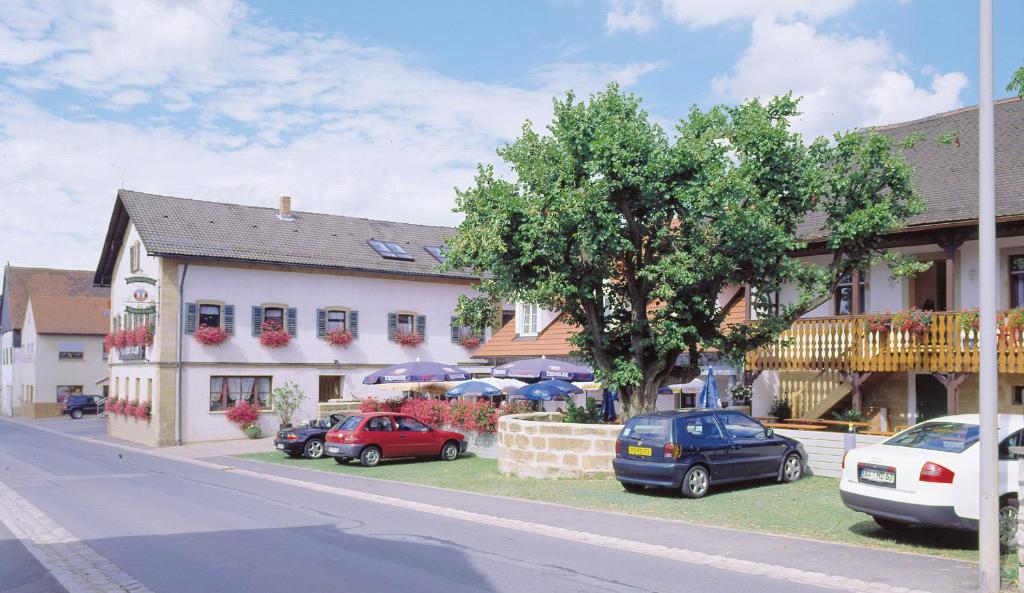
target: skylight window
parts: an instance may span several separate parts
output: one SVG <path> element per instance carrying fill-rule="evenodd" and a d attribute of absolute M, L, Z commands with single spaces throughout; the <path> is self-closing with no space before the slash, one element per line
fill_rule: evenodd
<path fill-rule="evenodd" d="M 391 241 L 383 241 L 374 239 L 370 239 L 368 243 L 380 256 L 386 259 L 413 261 L 414 258 L 405 251 L 398 243 Z"/>
<path fill-rule="evenodd" d="M 425 245 L 424 249 L 440 263 L 445 263 L 447 259 L 447 254 L 446 256 L 447 247 L 442 246 Z"/>

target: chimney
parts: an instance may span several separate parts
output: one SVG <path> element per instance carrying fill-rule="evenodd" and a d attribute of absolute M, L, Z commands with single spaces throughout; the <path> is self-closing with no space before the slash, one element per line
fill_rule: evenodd
<path fill-rule="evenodd" d="M 279 202 L 279 218 L 283 220 L 288 220 L 292 219 L 291 201 L 291 197 L 287 196 L 281 196 Z"/>

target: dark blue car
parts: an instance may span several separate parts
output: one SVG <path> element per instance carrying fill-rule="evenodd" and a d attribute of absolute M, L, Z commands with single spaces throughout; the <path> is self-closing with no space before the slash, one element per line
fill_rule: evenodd
<path fill-rule="evenodd" d="M 796 440 L 775 434 L 752 418 L 738 411 L 724 410 L 688 410 L 663 412 L 635 416 L 625 424 L 616 442 L 616 457 L 613 462 L 616 477 L 627 491 L 638 491 L 647 486 L 677 489 L 686 497 L 702 498 L 711 486 L 745 480 L 773 478 L 786 483 L 798 480 L 803 474 L 807 457 L 802 445 Z"/>

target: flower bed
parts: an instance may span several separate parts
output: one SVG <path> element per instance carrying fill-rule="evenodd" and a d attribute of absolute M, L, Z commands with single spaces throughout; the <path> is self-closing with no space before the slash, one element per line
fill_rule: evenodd
<path fill-rule="evenodd" d="M 377 400 L 373 398 L 365 398 L 360 404 L 360 411 L 365 412 L 387 411 L 407 414 L 429 425 L 449 427 L 454 430 L 484 434 L 490 434 L 496 431 L 498 418 L 502 415 L 524 413 L 532 410 L 530 404 L 523 402 L 513 402 L 503 408 L 497 408 L 490 400 L 451 400 L 390 398 L 386 400 Z"/>
<path fill-rule="evenodd" d="M 351 332 L 346 330 L 339 330 L 341 329 L 332 331 L 326 333 L 324 338 L 327 343 L 333 346 L 346 347 L 354 340 L 354 338 Z"/>
<path fill-rule="evenodd" d="M 292 336 L 286 329 L 284 329 L 280 322 L 274 321 L 266 321 L 261 324 L 261 332 L 259 338 L 261 345 L 268 347 L 275 348 L 285 347 L 290 343 Z"/>
<path fill-rule="evenodd" d="M 229 335 L 225 330 L 219 327 L 213 327 L 204 325 L 200 325 L 194 333 L 194 337 L 195 341 L 203 345 L 214 346 L 222 344 L 228 339 Z"/>

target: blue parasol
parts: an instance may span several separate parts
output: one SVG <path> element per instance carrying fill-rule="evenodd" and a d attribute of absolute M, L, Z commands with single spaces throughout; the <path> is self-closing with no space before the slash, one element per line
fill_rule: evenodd
<path fill-rule="evenodd" d="M 707 375 L 707 379 L 698 397 L 698 407 L 703 408 L 721 408 L 721 402 L 718 393 L 717 385 L 712 369 L 709 365 Z"/>
<path fill-rule="evenodd" d="M 618 395 L 616 390 L 604 390 L 603 394 L 602 409 L 602 419 L 607 422 L 614 422 L 617 418 L 617 414 L 615 410 L 615 401 L 618 400 Z"/>
<path fill-rule="evenodd" d="M 446 392 L 447 397 L 471 396 L 476 397 L 494 397 L 502 394 L 501 389 L 493 385 L 479 381 L 469 381 L 459 384 Z"/>
<path fill-rule="evenodd" d="M 552 359 L 538 358 L 518 360 L 493 368 L 492 377 L 519 379 L 525 381 L 538 381 L 554 379 L 570 382 L 592 381 L 594 377 L 593 370 L 589 367 Z"/>
<path fill-rule="evenodd" d="M 548 380 L 529 385 L 525 385 L 512 392 L 512 395 L 518 397 L 536 401 L 540 400 L 547 401 L 555 398 L 573 394 L 585 393 L 583 390 L 567 382 L 560 380 Z"/>
<path fill-rule="evenodd" d="M 367 385 L 397 383 L 424 383 L 454 381 L 463 381 L 470 378 L 470 374 L 465 370 L 455 366 L 436 362 L 415 361 L 386 367 L 375 372 L 365 377 L 362 383 Z"/>

